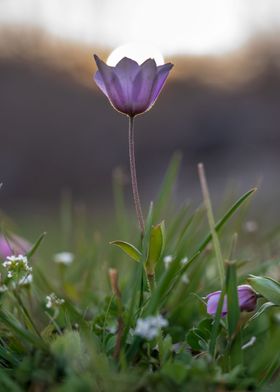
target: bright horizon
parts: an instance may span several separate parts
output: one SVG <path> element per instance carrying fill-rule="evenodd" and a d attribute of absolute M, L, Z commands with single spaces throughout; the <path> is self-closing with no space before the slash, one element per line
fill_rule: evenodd
<path fill-rule="evenodd" d="M 0 26 L 23 25 L 38 27 L 49 33 L 60 38 L 77 41 L 82 43 L 101 46 L 106 49 L 115 48 L 128 42 L 147 43 L 154 45 L 166 56 L 177 54 L 207 55 L 222 54 L 235 49 L 246 43 L 248 39 L 257 33 L 271 34 L 280 27 L 280 0 L 208 0 L 173 0 L 171 8 L 168 0 L 122 0 L 118 1 L 110 0 L 48 0 L 1 0 L 0 5 Z"/>

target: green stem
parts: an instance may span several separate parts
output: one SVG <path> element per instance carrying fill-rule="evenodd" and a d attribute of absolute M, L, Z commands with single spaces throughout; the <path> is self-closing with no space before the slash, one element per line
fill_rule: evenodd
<path fill-rule="evenodd" d="M 155 275 L 150 273 L 146 272 L 148 287 L 150 292 L 152 293 L 152 292 L 155 287 Z"/>
<path fill-rule="evenodd" d="M 143 216 L 141 205 L 138 188 L 136 170 L 135 154 L 134 143 L 134 119 L 133 117 L 129 117 L 129 155 L 130 167 L 131 179 L 133 196 L 134 202 L 137 218 L 141 232 L 141 233 L 143 237 L 144 230 L 145 228 Z"/>

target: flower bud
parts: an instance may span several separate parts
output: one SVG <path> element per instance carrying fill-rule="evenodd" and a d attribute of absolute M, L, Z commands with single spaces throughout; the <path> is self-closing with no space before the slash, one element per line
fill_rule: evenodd
<path fill-rule="evenodd" d="M 241 285 L 237 287 L 239 307 L 241 311 L 251 312 L 255 309 L 257 301 L 257 295 L 253 290 L 250 285 Z M 219 298 L 220 300 L 221 291 L 217 291 L 212 293 L 211 293 L 206 297 L 207 303 L 207 313 L 211 315 L 215 315 L 218 306 Z M 227 296 L 225 296 L 221 315 L 224 317 L 228 313 L 227 300 Z"/>

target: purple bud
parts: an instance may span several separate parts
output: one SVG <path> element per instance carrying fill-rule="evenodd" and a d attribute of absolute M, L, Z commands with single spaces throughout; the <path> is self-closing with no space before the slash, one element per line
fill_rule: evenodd
<path fill-rule="evenodd" d="M 250 285 L 241 285 L 237 287 L 239 307 L 240 307 L 240 311 L 244 311 L 249 312 L 254 310 L 256 306 L 257 300 L 257 295 L 253 290 Z M 222 291 L 217 291 L 212 293 L 211 293 L 206 297 L 207 303 L 207 313 L 211 315 L 215 315 L 217 309 L 220 296 Z M 223 317 L 227 314 L 228 310 L 227 305 L 227 296 L 225 296 L 221 315 Z"/>
<path fill-rule="evenodd" d="M 169 74 L 173 64 L 169 63 L 159 66 L 158 67 L 153 59 L 149 59 L 140 65 L 132 59 L 125 57 L 119 61 L 115 67 L 109 66 L 95 55 L 95 59 L 98 69 L 94 78 L 96 83 L 101 90 L 107 97 L 114 108 L 118 111 L 131 117 L 141 114 L 148 110 L 152 107 L 159 95 Z"/>
<path fill-rule="evenodd" d="M 12 235 L 8 238 L 4 237 L 6 236 L 0 235 L 0 258 L 4 259 L 9 256 L 14 255 L 25 254 L 31 249 L 31 245 L 25 240 L 15 235 Z"/>

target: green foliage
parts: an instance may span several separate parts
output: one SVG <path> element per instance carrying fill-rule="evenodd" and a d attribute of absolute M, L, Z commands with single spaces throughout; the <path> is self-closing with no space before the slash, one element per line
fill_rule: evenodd
<path fill-rule="evenodd" d="M 251 275 L 248 279 L 249 282 L 252 287 L 261 295 L 276 305 L 280 306 L 280 284 L 274 280 L 270 278 L 266 277 L 262 277 L 256 276 Z"/>
<path fill-rule="evenodd" d="M 115 184 L 116 210 L 117 222 L 106 227 L 106 234 L 102 233 L 103 228 L 93 227 L 86 215 L 77 214 L 70 197 L 63 198 L 61 231 L 48 230 L 49 236 L 41 235 L 27 256 L 32 265 L 33 282 L 28 286 L 0 291 L 0 389 L 18 392 L 27 390 L 34 391 L 74 392 L 79 391 L 179 391 L 271 390 L 278 390 L 280 363 L 279 349 L 280 333 L 279 313 L 280 297 L 279 284 L 271 273 L 279 263 L 279 254 L 275 259 L 275 245 L 265 259 L 260 256 L 261 242 L 254 243 L 252 236 L 243 231 L 235 252 L 234 261 L 225 262 L 223 254 L 232 259 L 232 234 L 240 229 L 246 217 L 238 214 L 255 190 L 248 191 L 235 202 L 228 201 L 215 213 L 222 218 L 215 223 L 213 212 L 208 229 L 205 209 L 185 203 L 180 207 L 171 202 L 174 184 L 179 168 L 180 157 L 176 154 L 171 163 L 156 203 L 150 205 L 143 238 L 136 232 L 123 198 L 124 192 L 121 180 Z M 250 314 L 239 311 L 237 286 L 247 280 L 260 296 L 257 309 Z M 205 298 L 208 294 L 221 288 L 218 271 L 217 254 L 224 266 L 225 276 L 215 317 L 207 316 Z M 139 321 L 155 320 L 160 314 L 167 324 L 150 339 L 145 336 L 145 328 L 140 335 L 136 333 Z M 54 263 L 52 255 L 62 249 L 72 252 L 76 258 L 70 265 Z M 280 232 L 275 231 L 272 238 L 265 237 L 264 249 L 269 249 L 269 242 L 277 243 Z M 108 242 L 116 232 L 129 241 L 120 240 L 111 242 L 116 247 L 109 247 Z M 46 298 L 55 293 L 58 302 L 46 308 Z M 222 318 L 222 306 L 226 295 L 228 314 Z M 109 267 L 118 273 L 108 279 Z M 5 268 L 1 266 L 1 276 L 5 276 Z M 260 274 L 271 275 L 271 278 L 263 278 Z M 124 254 L 137 263 L 131 263 Z"/>
<path fill-rule="evenodd" d="M 153 275 L 155 272 L 156 265 L 160 258 L 163 253 L 165 245 L 165 227 L 164 222 L 159 223 L 161 224 L 156 225 L 151 228 L 151 233 L 149 247 L 148 254 L 147 258 L 145 262 L 145 268 L 147 272 L 148 276 L 149 274 Z"/>
<path fill-rule="evenodd" d="M 135 261 L 139 262 L 141 257 L 141 253 L 136 247 L 129 243 L 124 241 L 119 240 L 115 240 L 110 242 L 111 245 L 114 245 L 118 247 L 123 250 L 123 252 L 127 254 L 129 257 Z"/>

